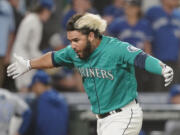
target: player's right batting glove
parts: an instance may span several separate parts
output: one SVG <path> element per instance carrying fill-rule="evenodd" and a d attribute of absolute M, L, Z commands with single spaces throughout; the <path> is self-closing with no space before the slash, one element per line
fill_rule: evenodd
<path fill-rule="evenodd" d="M 15 54 L 14 53 L 15 62 L 13 64 L 9 65 L 7 69 L 7 73 L 8 77 L 11 77 L 11 75 L 13 79 L 14 79 L 22 75 L 30 70 L 31 70 L 30 60 L 27 60 L 20 56 L 18 56 Z"/>
<path fill-rule="evenodd" d="M 165 87 L 169 85 L 173 80 L 173 76 L 174 72 L 173 74 L 173 69 L 170 67 L 164 64 L 162 70 L 162 74 L 165 79 Z"/>

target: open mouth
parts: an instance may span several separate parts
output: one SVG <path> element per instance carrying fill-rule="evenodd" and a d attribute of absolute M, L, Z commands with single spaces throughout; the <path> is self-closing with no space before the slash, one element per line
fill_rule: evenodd
<path fill-rule="evenodd" d="M 80 51 L 75 50 L 75 51 L 79 56 L 80 52 Z"/>
<path fill-rule="evenodd" d="M 78 51 L 76 52 L 79 57 L 83 56 L 82 55 L 82 53 Z"/>
<path fill-rule="evenodd" d="M 81 51 L 75 50 L 74 48 L 74 50 L 79 57 L 81 57 L 82 54 Z"/>
<path fill-rule="evenodd" d="M 80 52 L 76 53 L 79 55 L 77 56 L 80 56 Z"/>

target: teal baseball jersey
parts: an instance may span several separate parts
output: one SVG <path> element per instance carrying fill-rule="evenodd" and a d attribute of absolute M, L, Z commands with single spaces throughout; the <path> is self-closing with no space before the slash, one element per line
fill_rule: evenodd
<path fill-rule="evenodd" d="M 69 46 L 63 49 L 52 54 L 52 60 L 55 66 L 63 66 L 74 67 L 78 70 L 82 77 L 84 87 L 89 99 L 92 106 L 92 111 L 96 114 L 102 114 L 122 107 L 126 105 L 137 97 L 137 84 L 135 76 L 134 63 L 135 58 L 142 50 L 138 49 L 127 43 L 119 40 L 113 37 L 103 36 L 99 46 L 95 49 L 88 59 L 84 60 L 80 59 L 77 55 L 75 51 Z"/>

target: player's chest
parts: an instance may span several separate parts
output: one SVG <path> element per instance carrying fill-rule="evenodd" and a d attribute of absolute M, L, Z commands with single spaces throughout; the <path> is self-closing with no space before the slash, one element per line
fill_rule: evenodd
<path fill-rule="evenodd" d="M 114 70 L 112 69 L 116 68 L 118 61 L 117 55 L 116 57 L 113 53 L 101 53 L 99 54 L 98 54 L 85 60 L 82 60 L 78 58 L 79 59 L 74 60 L 74 64 L 76 68 L 92 68 L 90 69 L 95 68 L 101 69 Z"/>
<path fill-rule="evenodd" d="M 74 63 L 76 68 L 79 72 L 82 77 L 89 78 L 93 78 L 91 77 L 106 79 L 112 80 L 115 73 L 116 74 L 118 70 L 117 58 L 112 54 L 112 55 L 104 53 L 104 54 L 98 56 L 85 60 L 78 60 Z"/>

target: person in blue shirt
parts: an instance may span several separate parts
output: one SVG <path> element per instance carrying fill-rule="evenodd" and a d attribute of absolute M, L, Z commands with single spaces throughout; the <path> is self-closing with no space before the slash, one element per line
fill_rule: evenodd
<path fill-rule="evenodd" d="M 103 9 L 103 17 L 107 22 L 109 25 L 115 18 L 124 16 L 124 10 L 123 8 L 124 4 L 124 0 L 113 0 L 112 4 L 111 4 L 107 6 Z"/>
<path fill-rule="evenodd" d="M 174 82 L 171 84 L 176 83 L 178 83 L 180 79 L 179 79 L 177 71 L 178 61 L 180 47 L 180 19 L 174 11 L 178 4 L 178 0 L 162 0 L 162 5 L 160 6 L 156 6 L 151 8 L 146 12 L 145 16 L 149 21 L 151 25 L 153 31 L 152 50 L 152 54 L 157 58 L 169 65 L 173 68 L 175 73 L 173 74 L 175 75 Z M 163 86 L 162 79 L 163 78 L 156 77 L 155 82 L 153 83 L 157 83 L 159 84 L 155 84 L 155 88 L 154 89 L 158 91 L 168 90 L 170 88 L 165 89 Z"/>
<path fill-rule="evenodd" d="M 5 73 L 5 69 L 6 67 L 9 63 L 10 56 L 14 39 L 15 24 L 14 19 L 13 10 L 11 6 L 7 0 L 0 0 L 0 86 L 1 88 L 4 80 Z"/>
<path fill-rule="evenodd" d="M 31 122 L 29 127 L 24 135 L 67 135 L 68 123 L 68 107 L 66 102 L 63 96 L 50 86 L 50 82 L 51 80 L 47 73 L 39 69 L 33 77 L 31 82 L 30 87 L 37 97 L 37 99 L 33 102 L 31 106 L 32 112 Z"/>
<path fill-rule="evenodd" d="M 129 43 L 136 47 L 141 49 L 145 51 L 146 53 L 151 54 L 151 49 L 152 31 L 148 21 L 144 18 L 141 17 L 141 1 L 139 0 L 127 0 L 125 3 L 124 9 L 125 13 L 125 16 L 120 18 L 120 17 L 114 20 L 109 26 L 107 32 L 110 35 L 114 37 L 116 37 L 122 41 L 128 42 Z M 137 67 L 136 69 L 136 76 L 138 83 L 138 90 L 141 91 L 152 91 L 151 76 L 153 76 L 144 71 L 140 70 Z"/>
<path fill-rule="evenodd" d="M 151 54 L 150 49 L 150 44 L 152 37 L 152 31 L 148 21 L 146 19 L 142 18 L 141 17 L 141 1 L 139 0 L 127 0 L 125 4 L 125 16 L 122 18 L 118 18 L 116 19 L 109 25 L 108 30 L 107 30 L 110 35 L 116 37 L 121 40 L 129 43 L 133 45 L 138 48 L 142 49 L 143 50 L 147 53 Z"/>

